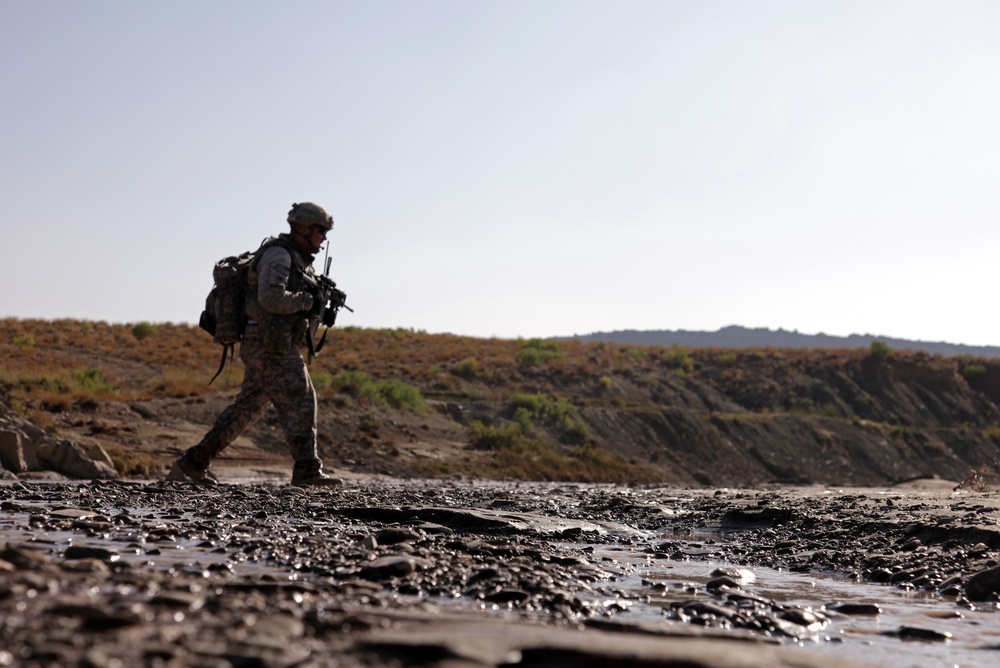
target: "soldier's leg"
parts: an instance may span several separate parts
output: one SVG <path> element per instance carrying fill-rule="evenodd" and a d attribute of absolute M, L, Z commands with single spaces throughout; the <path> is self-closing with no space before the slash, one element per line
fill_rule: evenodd
<path fill-rule="evenodd" d="M 240 391 L 233 403 L 221 412 L 210 429 L 198 444 L 188 449 L 183 456 L 184 461 L 195 469 L 206 469 L 219 454 L 257 420 L 261 417 L 271 403 L 263 388 L 266 381 L 264 368 L 256 339 L 249 334 L 241 345 L 240 355 L 244 365 L 244 378 Z"/>
<path fill-rule="evenodd" d="M 293 479 L 309 478 L 319 474 L 322 469 L 322 463 L 318 455 L 317 442 L 317 404 L 315 391 L 300 352 L 292 347 L 271 356 L 268 362 L 266 375 L 270 381 L 266 386 L 268 397 L 275 407 L 281 427 L 285 435 L 294 462 Z"/>

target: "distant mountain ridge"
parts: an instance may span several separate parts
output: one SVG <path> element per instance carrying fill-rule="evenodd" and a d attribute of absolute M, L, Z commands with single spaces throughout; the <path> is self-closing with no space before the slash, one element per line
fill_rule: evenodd
<path fill-rule="evenodd" d="M 670 330 L 622 330 L 587 334 L 561 338 L 586 342 L 600 341 L 636 345 L 680 345 L 694 348 L 707 347 L 730 348 L 803 348 L 807 349 L 824 348 L 838 349 L 853 348 L 868 348 L 875 339 L 894 349 L 923 351 L 948 356 L 968 355 L 973 357 L 1000 358 L 1000 346 L 974 346 L 959 344 L 905 340 L 867 334 L 862 335 L 854 334 L 844 337 L 827 335 L 822 333 L 812 335 L 780 329 L 750 328 L 735 325 L 722 328 L 716 331 Z"/>

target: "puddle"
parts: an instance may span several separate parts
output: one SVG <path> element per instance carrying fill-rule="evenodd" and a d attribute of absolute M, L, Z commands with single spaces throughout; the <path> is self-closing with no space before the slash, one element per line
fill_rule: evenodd
<path fill-rule="evenodd" d="M 784 604 L 819 611 L 827 604 L 877 604 L 882 612 L 876 616 L 837 616 L 814 637 L 801 641 L 783 640 L 784 647 L 872 665 L 896 668 L 964 667 L 1000 664 L 1000 638 L 1000 612 L 993 610 L 968 610 L 941 596 L 884 585 L 851 582 L 845 578 L 815 573 L 806 574 L 758 567 L 744 567 L 713 559 L 726 535 L 689 533 L 684 536 L 686 560 L 655 558 L 643 552 L 644 545 L 624 546 L 563 544 L 570 552 L 586 551 L 589 560 L 609 573 L 608 580 L 588 580 L 575 595 L 588 597 L 620 622 L 648 622 L 667 625 L 681 623 L 669 620 L 664 611 L 671 603 L 690 601 L 717 602 L 704 588 L 716 568 L 741 568 L 753 574 L 741 580 L 743 593 Z M 100 546 L 116 552 L 121 560 L 137 567 L 192 573 L 218 569 L 240 576 L 272 576 L 278 580 L 295 579 L 297 574 L 284 565 L 241 559 L 239 545 L 259 539 L 248 518 L 212 517 L 210 521 L 199 513 L 170 508 L 134 507 L 126 511 L 142 527 L 119 527 L 89 536 L 78 528 L 44 529 L 30 523 L 25 511 L 0 517 L 0 543 L 32 543 L 59 553 L 71 545 Z M 334 535 L 350 527 L 346 523 L 298 518 L 294 530 Z M 892 634 L 903 626 L 949 635 L 947 641 L 904 640 Z M 444 609 L 477 604 L 468 598 L 420 597 L 412 602 L 427 602 Z M 171 529 L 193 530 L 190 538 L 179 538 Z M 120 509 L 104 508 L 105 517 L 115 515 Z M 65 522 L 73 522 L 72 513 L 67 513 Z"/>
<path fill-rule="evenodd" d="M 283 563 L 270 564 L 266 559 L 253 560 L 235 547 L 259 540 L 257 529 L 238 518 L 227 519 L 214 517 L 209 528 L 197 528 L 202 519 L 197 512 L 134 507 L 127 509 L 129 516 L 142 525 L 127 527 L 116 526 L 106 531 L 83 531 L 78 528 L 40 528 L 25 521 L 26 516 L 21 512 L 12 517 L 0 517 L 0 544 L 18 544 L 60 554 L 72 546 L 100 547 L 115 553 L 113 561 L 120 561 L 131 566 L 197 576 L 226 573 L 236 576 L 270 577 L 277 581 L 298 580 L 298 574 Z M 345 525 L 336 522 L 295 520 L 296 530 L 338 533 Z M 77 518 L 86 521 L 94 518 L 95 512 L 77 512 Z M 100 514 L 106 517 L 122 510 L 117 508 L 104 508 Z M 59 511 L 52 511 L 51 515 L 60 520 Z M 75 515 L 68 511 L 64 520 Z M 190 533 L 192 537 L 183 537 L 181 533 Z"/>
<path fill-rule="evenodd" d="M 952 600 L 924 592 L 907 591 L 892 586 L 853 582 L 845 578 L 813 573 L 806 574 L 756 567 L 745 567 L 719 561 L 652 559 L 633 548 L 596 545 L 592 558 L 617 575 L 601 593 L 612 594 L 618 589 L 634 601 L 620 617 L 622 621 L 653 621 L 671 624 L 663 610 L 675 601 L 720 601 L 707 593 L 704 585 L 715 577 L 710 574 L 717 568 L 741 568 L 754 576 L 740 582 L 744 593 L 786 604 L 820 611 L 824 605 L 849 603 L 878 605 L 882 612 L 876 616 L 836 616 L 815 638 L 798 642 L 786 639 L 784 646 L 866 664 L 896 668 L 996 665 L 1000 659 L 1000 636 L 1000 612 L 993 610 L 970 610 L 959 606 Z M 952 636 L 948 641 L 905 640 L 885 634 L 895 632 L 901 627 L 924 629 Z M 695 593 L 689 593 L 693 584 Z"/>

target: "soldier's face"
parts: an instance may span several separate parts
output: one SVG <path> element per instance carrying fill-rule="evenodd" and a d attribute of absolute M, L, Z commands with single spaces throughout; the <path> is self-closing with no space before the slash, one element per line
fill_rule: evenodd
<path fill-rule="evenodd" d="M 319 251 L 326 239 L 327 231 L 317 226 L 309 227 L 310 233 L 308 237 L 308 241 L 312 252 L 315 253 Z"/>

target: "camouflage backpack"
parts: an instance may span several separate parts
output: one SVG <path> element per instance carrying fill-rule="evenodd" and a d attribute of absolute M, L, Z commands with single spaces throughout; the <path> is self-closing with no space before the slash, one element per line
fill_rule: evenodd
<path fill-rule="evenodd" d="M 241 341 L 246 327 L 245 302 L 248 283 L 248 274 L 253 262 L 274 240 L 270 238 L 264 241 L 256 251 L 247 251 L 238 256 L 226 257 L 215 263 L 213 270 L 213 286 L 206 299 L 205 307 L 200 317 L 199 326 L 213 336 L 213 341 L 224 346 L 219 368 L 209 384 L 215 380 L 224 368 L 227 357 L 231 360 L 235 352 L 235 344 Z"/>

